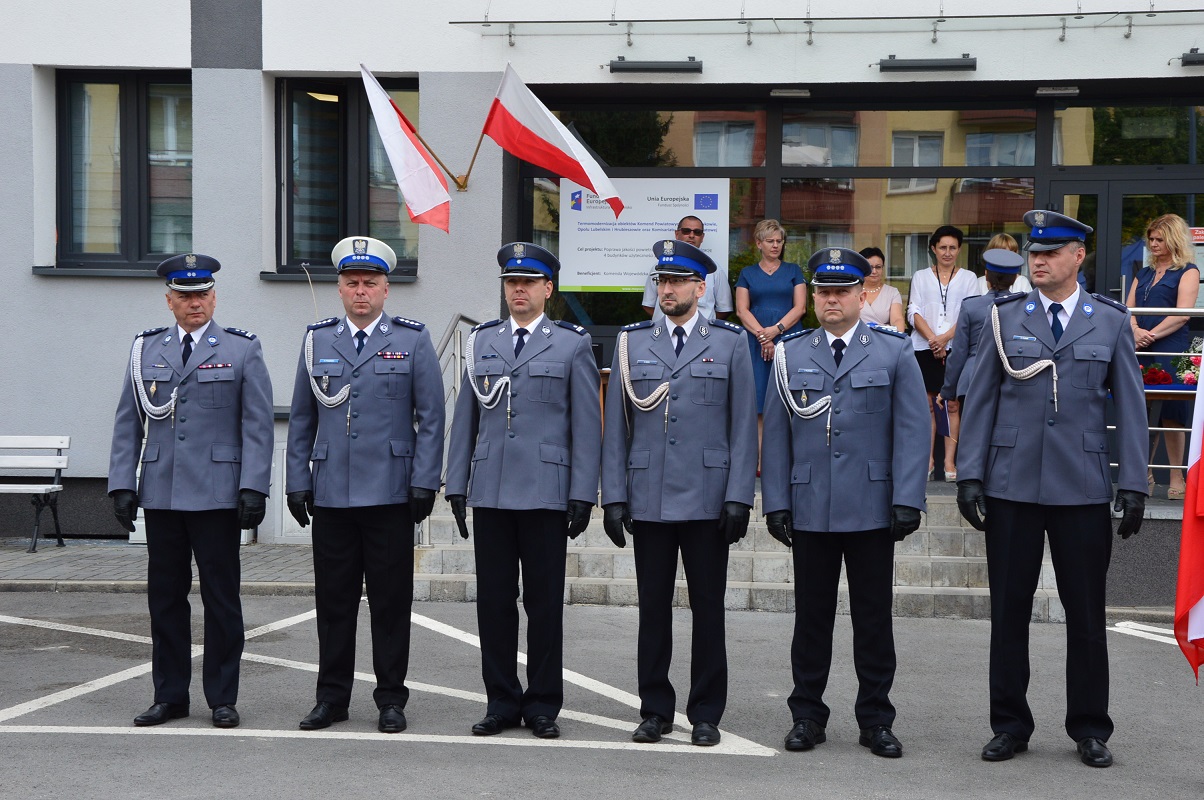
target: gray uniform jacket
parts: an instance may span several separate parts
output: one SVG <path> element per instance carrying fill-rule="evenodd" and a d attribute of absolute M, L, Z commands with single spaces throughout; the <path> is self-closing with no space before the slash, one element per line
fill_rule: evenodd
<path fill-rule="evenodd" d="M 330 409 L 319 402 L 312 392 L 303 343 L 294 386 L 288 431 L 286 492 L 312 490 L 316 505 L 333 509 L 407 503 L 411 486 L 439 491 L 445 422 L 444 395 L 441 373 L 429 334 L 421 323 L 385 314 L 367 339 L 362 352 L 357 355 L 353 336 L 344 319 L 333 318 L 308 326 L 314 332 L 313 373 L 328 396 L 347 386 L 351 388 L 346 401 Z"/>
<path fill-rule="evenodd" d="M 990 315 L 990 309 L 999 293 L 991 292 L 985 295 L 968 298 L 963 301 L 959 314 L 955 334 L 946 360 L 945 377 L 940 396 L 946 399 L 955 399 L 967 394 L 976 363 L 979 341 L 982 330 Z"/>
<path fill-rule="evenodd" d="M 474 378 L 478 390 L 487 395 L 501 378 L 510 377 L 509 413 L 505 388 L 494 408 L 484 409 L 469 384 L 467 373 L 455 407 L 448 456 L 446 495 L 466 495 L 469 506 L 519 510 L 543 509 L 565 510 L 569 499 L 597 503 L 601 438 L 600 379 L 591 347 L 591 338 L 584 329 L 570 323 L 550 321 L 545 317 L 540 328 L 532 331 L 519 356 L 515 357 L 509 320 L 495 320 L 474 328 Z"/>
<path fill-rule="evenodd" d="M 790 393 L 799 406 L 811 405 L 825 396 L 831 396 L 830 439 L 826 412 L 807 420 L 791 413 L 783 403 L 772 376 L 765 401 L 762 455 L 762 488 L 764 512 L 790 510 L 794 529 L 827 532 L 875 531 L 889 526 L 891 506 L 898 505 L 924 510 L 928 459 L 927 447 L 931 425 L 923 379 L 909 339 L 902 334 L 876 329 L 859 322 L 837 368 L 824 330 L 806 331 L 784 338 Z M 806 392 L 806 403 L 800 403 L 800 392 Z"/>
<path fill-rule="evenodd" d="M 979 361 L 965 402 L 957 459 L 958 479 L 982 480 L 988 496 L 1019 502 L 1052 505 L 1078 505 L 1107 502 L 1112 496 L 1106 411 L 1109 391 L 1116 406 L 1119 488 L 1147 493 L 1148 428 L 1142 380 L 1136 357 L 1128 309 L 1110 299 L 1080 291 L 1078 303 L 1060 340 L 1056 345 L 1037 290 L 1027 295 L 1013 294 L 997 299 L 1002 341 L 1012 369 L 1021 369 L 1041 359 L 1054 359 L 1058 372 L 1058 404 L 1054 411 L 1052 371 L 1048 368 L 1026 381 L 1013 378 L 1002 369 L 989 319 L 982 330 Z"/>
<path fill-rule="evenodd" d="M 668 522 L 718 518 L 725 500 L 753 505 L 756 475 L 757 443 L 756 401 L 749 350 L 742 328 L 727 322 L 699 320 L 678 357 L 665 322 L 647 321 L 626 326 L 632 382 L 637 396 L 644 399 L 665 381 L 669 382 L 668 407 L 663 403 L 647 413 L 632 406 L 623 389 L 617 347 L 607 393 L 602 469 L 602 504 L 626 502 L 633 520 Z"/>
<path fill-rule="evenodd" d="M 252 489 L 268 495 L 274 437 L 272 388 L 261 345 L 254 335 L 238 329 L 222 328 L 213 320 L 196 344 L 187 367 L 183 367 L 176 326 L 152 329 L 141 335 L 141 379 L 151 405 L 165 405 L 174 389 L 178 389 L 175 413 L 158 420 L 146 416 L 127 368 L 116 413 L 109 468 L 108 491 L 137 489 L 141 507 L 160 510 L 195 511 L 236 508 L 239 489 Z M 140 457 L 141 477 L 135 482 Z"/>

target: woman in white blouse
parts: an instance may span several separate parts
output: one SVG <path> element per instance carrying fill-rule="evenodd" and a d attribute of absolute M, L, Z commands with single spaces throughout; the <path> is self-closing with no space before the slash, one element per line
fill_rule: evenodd
<path fill-rule="evenodd" d="M 871 272 L 864 280 L 865 301 L 859 314 L 862 321 L 883 326 L 890 326 L 902 333 L 905 327 L 902 298 L 898 290 L 885 282 L 885 257 L 883 251 L 876 247 L 868 247 L 858 251 L 871 265 Z"/>
<path fill-rule="evenodd" d="M 979 294 L 977 277 L 973 272 L 959 267 L 957 261 L 964 237 L 962 231 L 953 226 L 945 225 L 934 231 L 929 240 L 933 263 L 932 268 L 914 273 L 910 287 L 907 319 L 914 329 L 911 335 L 913 347 L 924 378 L 932 418 L 932 438 L 930 446 L 930 476 L 933 470 L 932 451 L 936 433 L 936 422 L 933 403 L 943 384 L 945 360 L 963 300 Z M 959 406 L 956 400 L 945 404 L 949 417 L 949 435 L 945 437 L 944 458 L 944 479 L 954 483 L 957 479 L 955 462 L 959 420 Z"/>

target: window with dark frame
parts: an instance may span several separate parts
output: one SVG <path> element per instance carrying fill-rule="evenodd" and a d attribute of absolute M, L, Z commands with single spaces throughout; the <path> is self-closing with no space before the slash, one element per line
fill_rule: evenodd
<path fill-rule="evenodd" d="M 329 253 L 334 244 L 348 235 L 366 234 L 390 244 L 398 255 L 398 267 L 392 277 L 412 277 L 417 275 L 418 227 L 410 221 L 359 78 L 339 79 L 284 78 L 278 81 L 280 214 L 279 273 L 332 272 Z M 418 127 L 418 86 L 416 80 L 382 79 L 381 83 L 411 123 Z"/>
<path fill-rule="evenodd" d="M 188 72 L 59 70 L 57 74 L 57 268 L 152 269 L 167 255 L 187 251 L 192 248 L 192 103 L 191 78 Z"/>

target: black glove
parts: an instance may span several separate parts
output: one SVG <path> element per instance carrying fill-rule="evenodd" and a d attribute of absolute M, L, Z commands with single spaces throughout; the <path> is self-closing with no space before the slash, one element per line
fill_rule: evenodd
<path fill-rule="evenodd" d="M 1123 540 L 1139 532 L 1143 521 L 1146 498 L 1144 494 L 1131 490 L 1118 489 L 1113 509 L 1117 512 L 1121 512 L 1122 516 L 1117 533 Z"/>
<path fill-rule="evenodd" d="M 411 485 L 409 492 L 409 503 L 412 520 L 415 525 L 419 524 L 431 514 L 435 500 L 435 491 L 428 489 Z"/>
<path fill-rule="evenodd" d="M 781 510 L 767 513 L 765 517 L 769 533 L 774 538 L 789 548 L 792 544 L 792 516 L 790 510 Z"/>
<path fill-rule="evenodd" d="M 286 502 L 290 512 L 302 528 L 306 527 L 309 523 L 314 510 L 314 497 L 311 490 L 304 490 L 286 494 Z"/>
<path fill-rule="evenodd" d="M 453 494 L 455 495 L 446 495 L 458 528 L 461 538 L 465 539 L 469 539 L 469 531 L 467 525 L 467 508 L 465 495 Z"/>
<path fill-rule="evenodd" d="M 718 526 L 728 545 L 734 544 L 746 535 L 750 517 L 751 507 L 741 503 L 728 501 L 723 504 L 719 519 Z"/>
<path fill-rule="evenodd" d="M 113 501 L 114 511 L 116 518 L 123 528 L 131 533 L 136 532 L 134 522 L 137 518 L 138 498 L 137 494 L 131 490 L 114 490 L 110 495 Z"/>
<path fill-rule="evenodd" d="M 919 528 L 921 519 L 920 509 L 901 505 L 893 505 L 891 512 L 891 523 L 890 528 L 891 534 L 896 542 L 900 542 Z"/>
<path fill-rule="evenodd" d="M 606 534 L 617 547 L 625 547 L 626 543 L 624 535 L 624 529 L 629 533 L 633 533 L 633 523 L 626 503 L 611 503 L 603 507 L 604 514 L 603 523 Z"/>
<path fill-rule="evenodd" d="M 976 530 L 985 531 L 986 497 L 982 482 L 978 480 L 962 480 L 957 482 L 957 502 L 960 513 Z"/>
<path fill-rule="evenodd" d="M 263 522 L 266 512 L 266 503 L 267 495 L 252 489 L 240 489 L 237 504 L 237 513 L 240 529 L 253 529 Z"/>
<path fill-rule="evenodd" d="M 567 534 L 570 539 L 576 539 L 587 527 L 589 523 L 593 504 L 577 500 L 569 500 L 567 508 Z"/>

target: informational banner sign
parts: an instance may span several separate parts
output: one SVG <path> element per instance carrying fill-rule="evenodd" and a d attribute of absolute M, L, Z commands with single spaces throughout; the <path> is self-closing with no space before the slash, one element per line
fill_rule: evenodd
<path fill-rule="evenodd" d="M 679 220 L 688 214 L 702 220 L 706 236 L 702 248 L 723 271 L 727 269 L 729 217 L 729 184 L 727 179 L 613 179 L 625 206 L 617 220 L 610 206 L 590 191 L 567 179 L 560 181 L 559 259 L 561 263 L 560 291 L 589 292 L 643 291 L 647 277 L 655 262 L 651 247 L 659 239 L 672 239 Z"/>

